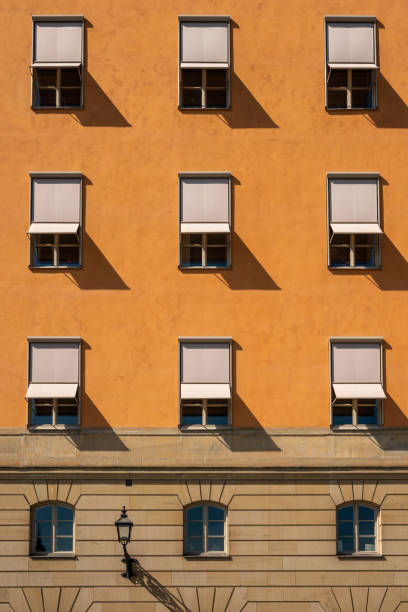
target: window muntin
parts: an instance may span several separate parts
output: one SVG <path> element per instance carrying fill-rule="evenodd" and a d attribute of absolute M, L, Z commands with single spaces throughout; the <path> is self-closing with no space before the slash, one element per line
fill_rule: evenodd
<path fill-rule="evenodd" d="M 337 509 L 337 555 L 355 555 L 373 554 L 378 553 L 378 511 L 373 507 L 366 505 L 357 503 L 353 503 L 341 507 Z"/>
<path fill-rule="evenodd" d="M 185 538 L 184 555 L 208 556 L 226 553 L 226 509 L 216 505 L 206 504 L 195 505 L 185 509 Z"/>
<path fill-rule="evenodd" d="M 200 267 L 204 268 L 209 267 L 224 268 L 229 266 L 229 250 L 230 234 L 219 234 L 192 233 L 188 234 L 181 234 L 181 267 L 189 268 Z"/>
<path fill-rule="evenodd" d="M 32 514 L 32 554 L 44 556 L 56 554 L 72 553 L 74 550 L 74 509 L 66 505 L 54 504 L 42 505 L 33 509 Z"/>
<path fill-rule="evenodd" d="M 226 399 L 183 399 L 181 403 L 181 425 L 184 426 L 228 426 L 230 422 L 230 401 Z"/>
<path fill-rule="evenodd" d="M 84 20 L 82 16 L 65 16 L 61 17 L 39 16 L 33 16 L 33 48 L 31 69 L 32 75 L 32 104 L 34 108 L 77 108 L 82 106 L 83 102 L 84 33 Z"/>

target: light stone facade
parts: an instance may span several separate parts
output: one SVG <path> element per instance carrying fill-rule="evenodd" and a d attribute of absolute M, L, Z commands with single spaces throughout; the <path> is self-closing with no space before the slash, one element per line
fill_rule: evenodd
<path fill-rule="evenodd" d="M 262 612 L 271 611 L 384 612 L 408 609 L 408 471 L 405 464 L 404 431 L 334 433 L 329 430 L 272 431 L 196 434 L 159 430 L 149 432 L 113 430 L 109 433 L 93 431 L 76 435 L 31 434 L 16 430 L 1 435 L 3 469 L 0 484 L 0 609 L 27 612 L 113 612 L 171 610 L 175 612 Z M 30 557 L 30 506 L 49 500 L 67 502 L 75 508 L 75 557 L 59 559 Z M 216 502 L 227 506 L 228 558 L 191 559 L 183 557 L 183 507 L 199 500 Z M 373 503 L 380 509 L 381 557 L 338 559 L 336 555 L 336 505 L 355 500 Z M 124 504 L 134 525 L 129 552 L 138 561 L 134 566 L 136 577 L 130 581 L 120 575 L 124 568 L 114 524 Z"/>

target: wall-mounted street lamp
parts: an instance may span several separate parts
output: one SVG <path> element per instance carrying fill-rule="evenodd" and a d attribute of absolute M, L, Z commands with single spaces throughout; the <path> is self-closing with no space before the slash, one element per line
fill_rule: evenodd
<path fill-rule="evenodd" d="M 134 576 L 132 569 L 132 563 L 136 561 L 128 554 L 126 546 L 130 543 L 131 538 L 131 534 L 133 525 L 132 521 L 128 518 L 125 507 L 124 505 L 120 516 L 115 523 L 117 529 L 118 541 L 123 547 L 124 555 L 124 559 L 121 561 L 126 564 L 126 572 L 122 573 L 122 576 L 129 579 Z"/>

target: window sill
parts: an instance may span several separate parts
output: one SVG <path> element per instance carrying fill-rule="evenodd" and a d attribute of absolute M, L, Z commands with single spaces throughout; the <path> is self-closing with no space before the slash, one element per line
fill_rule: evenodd
<path fill-rule="evenodd" d="M 61 107 L 51 106 L 37 106 L 31 105 L 31 109 L 34 110 L 53 110 L 57 111 L 76 110 L 82 110 L 84 107 L 84 105 L 74 106 L 65 106 Z"/>
<path fill-rule="evenodd" d="M 191 271 L 198 270 L 196 271 L 209 270 L 214 270 L 218 271 L 227 270 L 233 269 L 231 265 L 225 266 L 185 266 L 179 265 L 178 268 L 183 271 Z"/>
<path fill-rule="evenodd" d="M 381 560 L 385 560 L 386 558 L 383 554 L 379 553 L 362 553 L 342 554 L 339 553 L 336 555 L 338 559 L 345 560 L 350 559 L 365 560 L 377 559 Z"/>
<path fill-rule="evenodd" d="M 65 552 L 67 553 L 51 553 L 47 555 L 44 555 L 36 553 L 32 553 L 28 556 L 33 559 L 42 559 L 46 560 L 53 559 L 51 560 L 60 559 L 76 559 L 78 558 L 76 554 L 75 553 L 71 553 Z"/>
<path fill-rule="evenodd" d="M 196 111 L 221 111 L 230 110 L 232 106 L 218 107 L 200 107 L 198 106 L 196 107 L 189 106 L 185 107 L 180 105 L 179 104 L 178 109 L 183 111 L 187 110 Z"/>
<path fill-rule="evenodd" d="M 210 431 L 225 430 L 232 429 L 232 425 L 179 425 L 179 430 L 183 432 L 203 432 Z"/>
<path fill-rule="evenodd" d="M 332 271 L 343 271 L 348 272 L 357 270 L 360 271 L 365 271 L 369 272 L 375 270 L 381 270 L 381 265 L 377 266 L 356 266 L 352 267 L 342 266 L 335 266 L 327 265 L 328 269 Z"/>
<path fill-rule="evenodd" d="M 229 554 L 225 553 L 221 553 L 217 554 L 216 553 L 213 553 L 209 554 L 199 554 L 195 555 L 189 554 L 184 554 L 183 557 L 187 560 L 232 560 L 232 558 Z"/>
<path fill-rule="evenodd" d="M 331 429 L 335 432 L 340 431 L 348 431 L 346 432 L 354 431 L 358 432 L 370 430 L 375 430 L 384 429 L 384 426 L 379 424 L 375 425 L 356 425 L 349 424 L 345 425 L 330 425 Z"/>
<path fill-rule="evenodd" d="M 49 432 L 62 433 L 66 431 L 77 431 L 81 429 L 81 425 L 50 425 L 30 425 L 26 428 L 32 432 L 40 432 L 44 431 Z"/>
<path fill-rule="evenodd" d="M 374 111 L 378 110 L 378 106 L 369 108 L 365 107 L 342 108 L 341 108 L 325 106 L 325 110 L 328 111 L 334 111 L 338 112 L 338 111 L 342 112 L 363 111 L 369 112 L 370 111 Z"/>
<path fill-rule="evenodd" d="M 83 268 L 82 264 L 78 264 L 80 265 L 72 266 L 40 266 L 28 265 L 29 270 L 36 270 L 34 271 L 43 270 L 53 270 L 57 271 L 61 270 L 65 272 L 71 270 L 76 270 L 81 269 Z"/>

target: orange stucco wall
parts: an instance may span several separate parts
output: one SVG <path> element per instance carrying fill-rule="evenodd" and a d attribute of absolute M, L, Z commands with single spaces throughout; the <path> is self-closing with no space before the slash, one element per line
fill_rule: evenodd
<path fill-rule="evenodd" d="M 386 342 L 386 425 L 408 425 L 408 301 L 408 172 L 408 80 L 406 68 L 408 44 L 405 0 L 273 0 L 257 1 L 99 0 L 22 0 L 1 4 L 3 62 L 0 170 L 2 190 L 1 291 L 0 385 L 4 394 L 0 425 L 5 427 L 26 425 L 27 335 L 79 335 L 85 342 L 84 426 L 176 427 L 178 420 L 177 391 L 177 336 L 231 335 L 234 340 L 236 393 L 233 411 L 236 426 L 292 427 L 329 426 L 328 336 L 383 336 Z M 381 272 L 333 274 L 326 266 L 326 171 L 379 171 L 383 179 L 384 240 Z M 177 269 L 177 171 L 231 171 L 234 178 L 233 270 L 220 273 L 183 273 Z M 84 270 L 71 273 L 28 270 L 29 171 L 82 171 L 85 176 Z M 84 14 L 87 20 L 87 72 L 85 80 L 85 110 L 75 112 L 34 112 L 30 107 L 31 14 Z M 325 14 L 376 15 L 379 22 L 379 111 L 330 114 L 324 110 L 323 20 Z M 182 113 L 177 107 L 178 14 L 230 14 L 233 24 L 232 111 Z"/>

